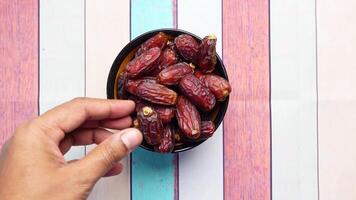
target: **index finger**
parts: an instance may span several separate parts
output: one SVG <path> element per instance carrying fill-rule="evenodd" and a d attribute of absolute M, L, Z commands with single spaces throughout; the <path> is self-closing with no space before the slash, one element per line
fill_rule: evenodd
<path fill-rule="evenodd" d="M 79 127 L 81 124 L 87 120 L 96 120 L 109 119 L 120 118 L 129 115 L 133 111 L 135 107 L 135 103 L 130 100 L 109 100 L 103 99 L 87 98 L 83 97 L 81 98 L 76 98 L 72 100 L 54 108 L 48 111 L 39 117 L 38 120 L 42 124 L 44 124 L 51 129 L 55 129 L 59 130 L 63 133 L 55 139 L 59 141 L 64 137 L 64 132 L 65 133 L 68 133 Z"/>

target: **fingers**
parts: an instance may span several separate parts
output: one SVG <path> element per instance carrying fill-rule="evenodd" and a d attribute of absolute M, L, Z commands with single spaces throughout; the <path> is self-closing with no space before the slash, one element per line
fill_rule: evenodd
<path fill-rule="evenodd" d="M 71 146 L 84 145 L 95 144 L 99 144 L 111 136 L 112 136 L 112 132 L 109 131 L 101 128 L 98 128 L 94 129 L 80 129 L 76 130 L 71 133 L 66 135 L 64 139 L 60 142 L 59 147 L 62 153 L 63 154 L 64 154 L 69 151 L 69 150 Z"/>
<path fill-rule="evenodd" d="M 85 123 L 81 125 L 81 128 L 94 128 L 101 127 L 113 129 L 122 129 L 130 127 L 132 124 L 132 120 L 130 116 L 128 116 L 118 119 L 106 119 L 98 121 L 89 121 L 83 122 Z"/>
<path fill-rule="evenodd" d="M 121 159 L 126 156 L 142 142 L 142 135 L 137 129 L 133 128 L 129 128 L 116 133 L 93 149 L 87 156 L 73 164 L 71 167 L 73 167 L 80 171 L 88 177 L 84 177 L 94 182 L 95 182 L 101 177 L 108 173 L 117 163 Z"/>
<path fill-rule="evenodd" d="M 123 165 L 121 163 L 117 163 L 111 168 L 112 169 L 108 171 L 104 176 L 105 177 L 113 176 L 117 175 L 121 173 L 123 169 Z"/>
<path fill-rule="evenodd" d="M 79 127 L 81 124 L 87 120 L 93 120 L 114 119 L 121 118 L 129 115 L 134 109 L 135 105 L 133 101 L 127 100 L 109 100 L 89 98 L 77 98 L 52 109 L 48 111 L 42 115 L 37 119 L 38 123 L 50 130 L 51 133 L 55 133 L 50 136 L 58 143 L 64 137 L 64 133 L 68 133 Z M 59 133 L 55 129 L 61 130 Z"/>

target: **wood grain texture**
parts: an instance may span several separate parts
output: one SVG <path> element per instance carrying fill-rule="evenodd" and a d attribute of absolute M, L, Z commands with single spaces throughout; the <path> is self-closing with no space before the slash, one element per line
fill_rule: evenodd
<path fill-rule="evenodd" d="M 271 195 L 270 121 L 270 111 L 269 100 L 270 96 L 269 63 L 269 15 L 268 11 L 269 7 L 267 0 L 242 0 L 238 1 L 230 0 L 223 0 L 223 58 L 230 78 L 230 82 L 233 90 L 230 96 L 230 102 L 224 123 L 224 198 L 227 200 L 254 199 L 259 200 L 270 199 Z"/>
<path fill-rule="evenodd" d="M 194 149 L 179 154 L 179 199 L 188 200 L 202 199 L 209 200 L 223 199 L 223 130 L 221 125 L 214 134 L 214 136 Z M 201 37 L 203 37 L 213 32 L 217 37 L 217 53 L 221 56 L 222 50 L 222 17 L 221 0 L 198 0 L 194 1 L 186 0 L 178 0 L 178 28 L 194 33 Z M 201 17 L 191 17 L 193 16 L 203 16 Z M 207 26 L 206 22 L 210 24 Z"/>
<path fill-rule="evenodd" d="M 150 200 L 156 199 L 169 200 L 178 199 L 176 194 L 177 188 L 175 188 L 177 179 L 175 178 L 176 170 L 176 155 L 166 154 L 165 155 L 147 151 L 143 149 L 139 148 L 132 153 L 132 164 L 131 168 L 132 172 L 132 200 Z M 173 1 L 169 0 L 153 0 L 149 1 L 143 0 L 131 0 L 131 38 L 134 38 L 147 31 L 159 28 L 173 28 Z"/>
<path fill-rule="evenodd" d="M 106 98 L 106 86 L 108 74 L 114 59 L 121 50 L 129 41 L 129 16 L 129 1 L 106 0 L 104 1 L 96 0 L 86 1 L 86 71 L 85 75 L 86 79 L 86 96 L 98 98 Z M 119 176 L 102 179 L 95 186 L 89 198 L 90 200 L 103 199 L 108 200 L 121 199 L 126 200 L 130 199 L 130 161 L 128 157 L 120 161 L 125 168 Z M 87 151 L 89 151 L 95 147 L 95 145 L 87 146 Z"/>
<path fill-rule="evenodd" d="M 0 148 L 12 134 L 17 126 L 21 123 L 29 119 L 38 115 L 38 2 L 34 0 L 23 1 L 19 0 L 2 0 L 0 3 L 0 72 L 1 76 L 0 83 L 0 92 L 1 96 L 0 107 Z"/>
<path fill-rule="evenodd" d="M 272 131 L 272 169 L 273 199 L 306 200 L 314 200 L 318 199 L 317 139 L 317 100 L 316 77 L 316 46 L 315 1 L 305 0 L 271 0 L 270 10 L 271 16 L 271 85 Z"/>
<path fill-rule="evenodd" d="M 39 109 L 41 114 L 54 107 L 73 98 L 80 96 L 84 96 L 85 92 L 84 87 L 84 73 L 85 69 L 84 62 L 84 55 L 85 51 L 84 46 L 84 0 L 77 1 L 65 0 L 61 1 L 53 0 L 40 0 L 40 84 Z M 82 146 L 73 147 L 65 156 L 66 160 L 79 159 L 85 155 L 85 147 Z"/>
<path fill-rule="evenodd" d="M 356 28 L 354 25 L 356 21 L 354 10 L 356 6 L 356 2 L 347 0 L 325 0 L 321 1 L 317 1 L 317 23 L 318 71 L 319 111 L 318 115 L 319 129 L 319 156 L 320 200 L 327 200 L 343 199 L 347 200 L 356 199 L 356 192 L 355 188 L 356 182 L 356 152 L 355 143 L 356 137 L 355 133 L 356 127 L 356 92 L 355 88 L 356 80 L 356 63 L 355 59 L 356 43 Z"/>

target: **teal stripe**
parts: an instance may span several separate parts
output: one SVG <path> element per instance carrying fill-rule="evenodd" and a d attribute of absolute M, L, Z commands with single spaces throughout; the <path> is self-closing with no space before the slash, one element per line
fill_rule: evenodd
<path fill-rule="evenodd" d="M 175 155 L 164 155 L 147 151 L 143 149 L 138 149 L 132 153 L 132 164 L 131 168 L 132 172 L 131 182 L 132 196 L 132 200 L 174 200 L 174 182 L 175 178 L 174 173 L 175 167 L 174 163 Z M 173 28 L 173 14 L 172 16 L 173 5 L 171 0 L 131 0 L 131 39 L 143 33 L 154 29 L 163 28 Z"/>

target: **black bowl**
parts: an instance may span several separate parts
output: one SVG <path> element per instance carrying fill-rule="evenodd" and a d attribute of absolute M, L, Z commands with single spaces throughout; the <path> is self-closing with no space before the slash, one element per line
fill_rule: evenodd
<path fill-rule="evenodd" d="M 127 44 L 121 51 L 116 58 L 113 63 L 108 77 L 107 84 L 107 99 L 117 99 L 116 92 L 117 84 L 117 80 L 120 74 L 123 70 L 128 62 L 133 58 L 135 52 L 140 45 L 153 36 L 159 32 L 163 32 L 170 36 L 175 37 L 181 34 L 189 34 L 198 41 L 201 41 L 201 38 L 189 32 L 183 30 L 175 29 L 157 29 L 145 33 L 137 37 Z M 229 98 L 222 102 L 218 102 L 213 110 L 207 113 L 205 112 L 202 117 L 202 119 L 208 119 L 212 120 L 217 128 L 222 122 L 228 106 Z M 175 146 L 173 153 L 185 151 L 195 147 L 205 141 L 200 141 L 198 142 L 186 143 L 182 143 Z M 225 68 L 221 58 L 217 55 L 216 73 L 228 80 L 228 76 Z M 141 143 L 141 147 L 150 151 L 154 151 L 153 146 L 149 145 L 145 142 Z"/>

